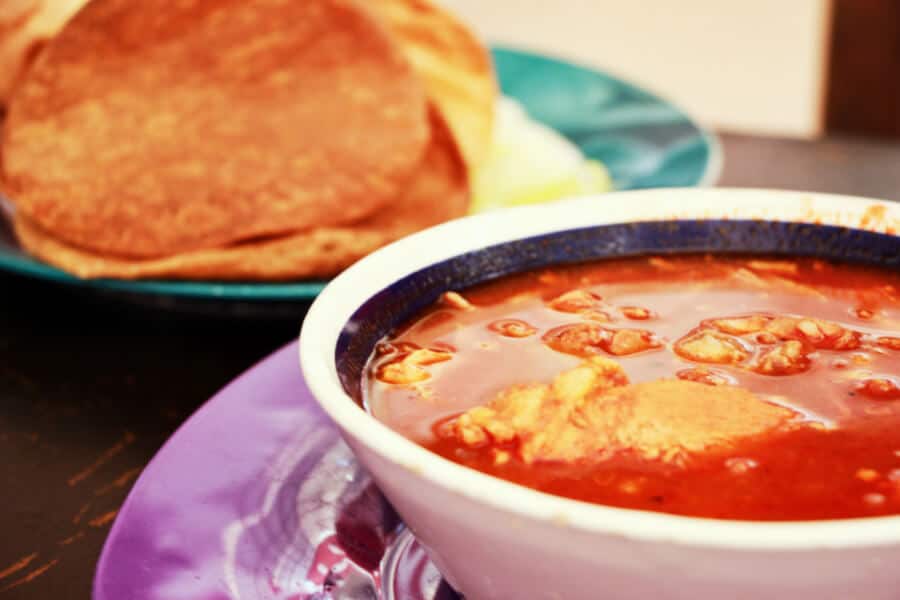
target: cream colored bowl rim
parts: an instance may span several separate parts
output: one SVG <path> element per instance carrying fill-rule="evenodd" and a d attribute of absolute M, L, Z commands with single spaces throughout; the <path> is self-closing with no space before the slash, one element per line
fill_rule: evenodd
<path fill-rule="evenodd" d="M 504 210 L 460 219 L 418 233 L 394 243 L 366 257 L 335 278 L 316 299 L 305 318 L 300 337 L 300 359 L 305 380 L 322 407 L 344 432 L 384 459 L 447 491 L 527 520 L 539 521 L 562 528 L 640 540 L 729 549 L 801 550 L 900 545 L 900 516 L 802 522 L 755 522 L 697 518 L 610 507 L 570 500 L 533 490 L 486 475 L 437 456 L 388 428 L 361 409 L 341 387 L 335 363 L 335 346 L 342 328 L 361 304 L 398 279 L 434 263 L 490 245 L 541 234 L 587 226 L 674 218 L 695 219 L 751 219 L 818 223 L 863 228 L 892 234 L 900 220 L 900 205 L 856 197 L 762 189 L 682 188 L 619 192 L 572 199 L 562 202 Z"/>

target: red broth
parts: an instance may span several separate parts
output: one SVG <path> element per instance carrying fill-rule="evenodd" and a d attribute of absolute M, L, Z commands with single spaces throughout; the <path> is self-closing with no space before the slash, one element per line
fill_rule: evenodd
<path fill-rule="evenodd" d="M 386 338 L 372 356 L 363 388 L 366 409 L 396 431 L 452 461 L 519 484 L 556 495 L 601 504 L 704 517 L 755 520 L 808 520 L 900 514 L 900 274 L 883 270 L 804 259 L 686 255 L 600 261 L 515 275 L 450 295 Z M 793 414 L 790 425 L 668 460 L 665 446 L 660 454 L 598 449 L 575 458 L 522 453 L 523 439 L 494 437 L 498 430 L 480 430 L 477 442 L 446 434 L 468 410 L 485 405 L 515 386 L 547 384 L 592 356 L 615 360 L 631 384 L 668 380 L 691 381 L 731 391 L 738 387 Z M 574 325 L 592 333 L 587 337 L 567 334 Z M 417 360 L 412 366 L 402 362 L 418 349 Z M 613 335 L 624 328 L 633 333 Z"/>

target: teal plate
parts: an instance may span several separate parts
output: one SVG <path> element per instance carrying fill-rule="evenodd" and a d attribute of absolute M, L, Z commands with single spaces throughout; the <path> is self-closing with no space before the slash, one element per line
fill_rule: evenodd
<path fill-rule="evenodd" d="M 702 186 L 714 183 L 722 166 L 718 141 L 712 133 L 702 128 L 682 111 L 664 100 L 611 75 L 545 56 L 507 48 L 494 48 L 493 55 L 501 88 L 504 94 L 518 100 L 532 117 L 554 128 L 578 145 L 586 155 L 605 163 L 617 189 Z M 32 258 L 19 249 L 9 228 L 0 223 L 0 270 L 94 290 L 113 293 L 163 306 L 177 306 L 178 302 L 229 301 L 243 305 L 304 302 L 313 299 L 325 285 L 325 281 L 274 283 L 186 281 L 164 281 L 82 280 Z"/>

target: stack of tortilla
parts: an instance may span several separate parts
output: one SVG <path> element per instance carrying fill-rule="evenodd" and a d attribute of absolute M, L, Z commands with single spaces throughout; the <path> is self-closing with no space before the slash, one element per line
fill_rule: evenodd
<path fill-rule="evenodd" d="M 384 243 L 467 212 L 472 171 L 488 156 L 497 89 L 487 51 L 466 27 L 427 0 L 89 0 L 11 0 L 0 12 L 0 65 L 10 65 L 8 81 L 0 81 L 0 101 L 7 105 L 0 144 L 0 192 L 14 204 L 13 225 L 22 246 L 37 257 L 81 277 L 281 280 L 331 276 Z"/>

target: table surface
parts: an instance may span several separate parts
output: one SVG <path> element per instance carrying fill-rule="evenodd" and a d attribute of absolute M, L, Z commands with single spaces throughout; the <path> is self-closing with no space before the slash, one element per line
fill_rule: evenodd
<path fill-rule="evenodd" d="M 3 487 L 0 527 L 6 541 L 0 545 L 0 598 L 89 598 L 95 562 L 116 512 L 138 474 L 169 435 L 205 400 L 245 369 L 297 335 L 305 308 L 298 306 L 293 317 L 278 320 L 240 319 L 135 306 L 114 298 L 100 297 L 22 278 L 0 275 L 0 450 Z M 835 137 L 813 142 L 724 135 L 726 161 L 721 185 L 804 189 L 900 200 L 900 143 Z"/>

